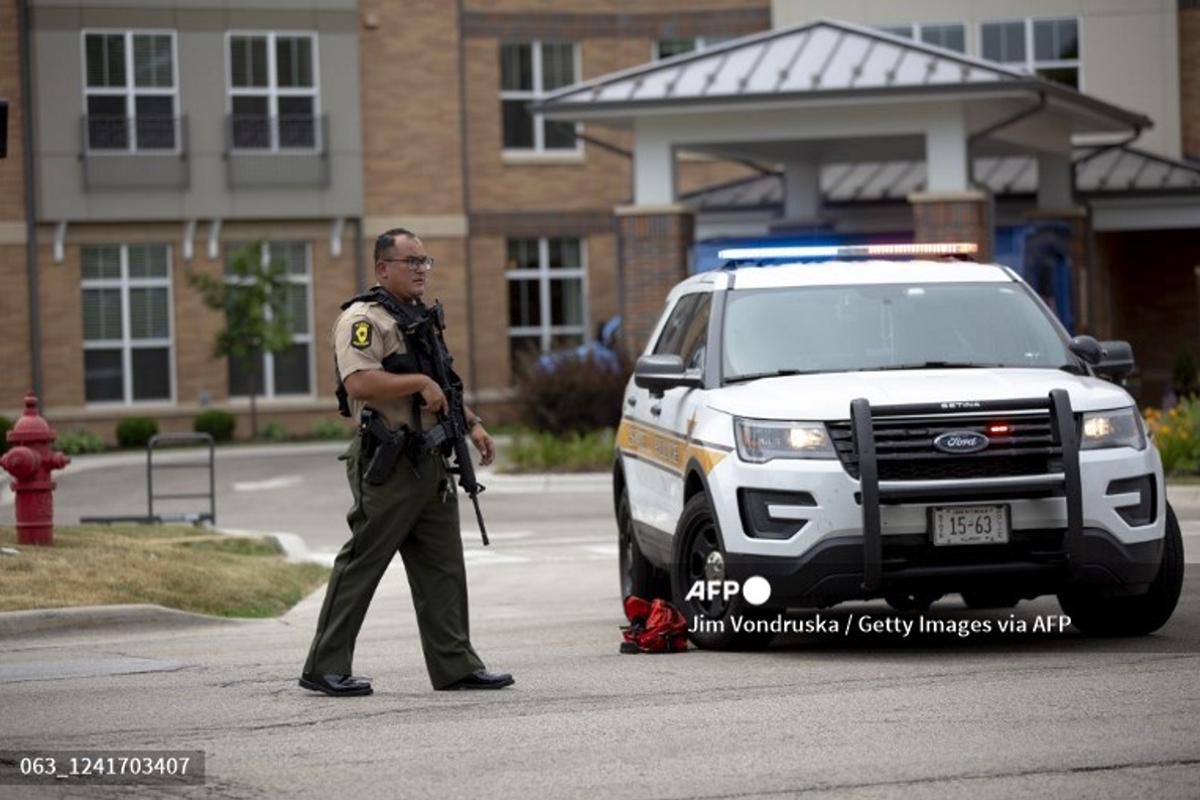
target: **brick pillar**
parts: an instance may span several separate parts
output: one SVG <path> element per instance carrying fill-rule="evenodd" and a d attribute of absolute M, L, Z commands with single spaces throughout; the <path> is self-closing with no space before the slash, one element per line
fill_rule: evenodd
<path fill-rule="evenodd" d="M 989 198 L 984 192 L 967 190 L 959 192 L 912 193 L 908 198 L 913 210 L 914 242 L 973 242 L 979 246 L 977 260 L 982 261 L 992 261 L 992 227 Z"/>
<path fill-rule="evenodd" d="M 1200 159 L 1200 0 L 1178 0 L 1179 73 L 1180 79 L 1180 110 L 1182 133 L 1182 154 L 1189 159 Z"/>
<path fill-rule="evenodd" d="M 620 304 L 622 319 L 622 343 L 627 353 L 638 354 L 646 346 L 670 289 L 688 275 L 694 236 L 694 214 L 684 206 L 623 206 L 616 209 L 618 229 L 621 277 Z"/>

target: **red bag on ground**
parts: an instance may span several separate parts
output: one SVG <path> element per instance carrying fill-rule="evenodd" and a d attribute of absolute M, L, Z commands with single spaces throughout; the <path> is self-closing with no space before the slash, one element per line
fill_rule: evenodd
<path fill-rule="evenodd" d="M 632 595 L 625 598 L 624 607 L 626 615 L 631 624 L 622 628 L 624 639 L 621 649 L 621 653 L 639 653 L 685 652 L 687 648 L 687 638 L 685 632 L 688 623 L 685 617 L 670 604 L 659 598 L 652 602 Z"/>

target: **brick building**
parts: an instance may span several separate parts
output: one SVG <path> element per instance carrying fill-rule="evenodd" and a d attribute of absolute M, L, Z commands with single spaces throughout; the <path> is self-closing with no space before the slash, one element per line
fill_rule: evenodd
<path fill-rule="evenodd" d="M 1038 70 L 1156 123 L 1136 144 L 1182 175 L 1154 189 L 1085 195 L 1076 264 L 1094 283 L 1088 322 L 1101 335 L 1131 338 L 1144 369 L 1144 400 L 1158 392 L 1180 345 L 1196 348 L 1200 327 L 1193 265 L 1200 264 L 1199 221 L 1186 160 L 1200 157 L 1200 5 L 1193 0 L 1160 0 L 1150 12 L 1117 19 L 1130 0 L 1089 15 L 1067 0 L 1025 3 L 1003 19 L 942 20 L 946 3 L 808 3 L 760 0 L 459 0 L 248 0 L 236 3 L 205 0 L 0 0 L 0 96 L 10 101 L 8 158 L 0 162 L 0 288 L 9 299 L 0 329 L 0 413 L 15 415 L 26 390 L 37 388 L 46 414 L 60 431 L 84 426 L 112 441 L 115 419 L 152 415 L 164 430 L 186 430 L 204 407 L 229 408 L 246 421 L 248 373 L 210 353 L 222 319 L 203 305 L 186 277 L 191 271 L 220 276 L 242 245 L 263 240 L 268 257 L 286 263 L 291 280 L 292 348 L 264 359 L 258 373 L 260 423 L 280 422 L 296 433 L 333 414 L 332 351 L 327 337 L 341 301 L 370 282 L 373 236 L 397 224 L 419 232 L 437 263 L 430 292 L 447 304 L 450 343 L 475 405 L 492 418 L 510 413 L 517 354 L 582 343 L 605 318 L 624 312 L 628 340 L 639 341 L 667 286 L 697 258 L 699 240 L 731 232 L 770 232 L 790 217 L 772 158 L 684 147 L 669 152 L 668 209 L 637 202 L 638 137 L 619 128 L 545 118 L 530 109 L 558 90 L 662 59 L 719 50 L 727 40 L 854 11 L 854 21 L 983 58 L 1026 59 L 1005 68 Z M 824 179 L 813 207 L 847 234 L 912 231 L 917 224 L 907 197 L 840 196 Z M 1031 188 L 1001 189 L 971 207 L 993 215 L 970 223 L 978 229 L 1030 205 Z M 766 178 L 781 195 L 749 209 L 719 204 L 721 192 Z M 1047 61 L 1034 58 L 1049 14 L 1052 46 L 1074 29 L 1083 51 Z M 1153 94 L 1122 76 L 1134 57 L 1150 68 Z M 1111 47 L 1110 33 L 1128 22 L 1126 48 Z"/>
<path fill-rule="evenodd" d="M 846 4 L 830 0 L 774 0 L 772 30 L 672 60 L 609 75 L 557 92 L 539 106 L 548 118 L 633 133 L 635 157 L 633 206 L 677 230 L 694 229 L 694 239 L 674 246 L 694 253 L 701 269 L 713 266 L 719 247 L 739 244 L 965 240 L 978 242 L 984 258 L 1009 264 L 1024 273 L 1072 331 L 1132 340 L 1141 367 L 1129 387 L 1148 406 L 1165 398 L 1175 364 L 1199 350 L 1200 164 L 1195 160 L 1196 59 L 1194 1 L 1080 3 L 1069 0 L 1016 0 L 1003 8 L 955 6 L 938 0 Z M 681 190 L 672 173 L 680 150 L 747 160 L 764 168 L 760 175 L 691 193 Z M 680 276 L 678 263 L 662 267 Z"/>
<path fill-rule="evenodd" d="M 370 250 L 376 234 L 395 225 L 417 230 L 437 260 L 432 293 L 448 307 L 448 337 L 476 406 L 490 416 L 509 412 L 516 353 L 584 343 L 617 308 L 614 208 L 629 198 L 629 156 L 622 136 L 575 137 L 571 127 L 548 126 L 528 113 L 527 104 L 552 88 L 692 47 L 770 27 L 765 0 L 669 0 L 647 7 L 623 0 L 585 2 L 314 0 L 154 0 L 134 5 L 118 1 L 2 0 L 0 15 L 0 93 L 11 105 L 9 158 L 0 162 L 0 280 L 10 301 L 0 337 L 6 371 L 0 382 L 0 413 L 15 414 L 27 389 L 37 388 L 47 416 L 59 430 L 86 427 L 112 441 L 117 418 L 152 415 L 164 430 L 189 430 L 195 414 L 207 406 L 237 411 L 244 436 L 250 375 L 238 365 L 211 356 L 222 318 L 204 305 L 186 277 L 192 271 L 220 277 L 241 246 L 263 240 L 268 258 L 284 261 L 291 279 L 293 347 L 264 359 L 258 374 L 260 425 L 277 421 L 297 433 L 333 413 L 332 351 L 327 337 L 342 301 L 372 281 Z M 702 159 L 687 168 L 691 187 L 747 174 L 746 168 Z M 26 111 L 32 121 L 32 158 L 25 160 Z"/>

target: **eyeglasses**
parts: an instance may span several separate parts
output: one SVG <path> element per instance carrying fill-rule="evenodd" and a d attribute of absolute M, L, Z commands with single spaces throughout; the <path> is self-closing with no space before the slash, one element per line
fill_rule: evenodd
<path fill-rule="evenodd" d="M 403 263 L 409 270 L 414 272 L 420 269 L 431 270 L 435 263 L 433 258 L 428 256 L 420 257 L 411 257 L 390 259 L 384 258 L 379 260 L 391 263 Z"/>

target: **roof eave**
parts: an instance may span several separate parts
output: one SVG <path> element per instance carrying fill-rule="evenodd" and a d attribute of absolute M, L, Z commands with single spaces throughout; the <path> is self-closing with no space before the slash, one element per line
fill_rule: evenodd
<path fill-rule="evenodd" d="M 1109 120 L 1113 125 L 1100 127 L 1090 132 L 1106 133 L 1128 130 L 1141 131 L 1153 126 L 1153 121 L 1148 117 L 1038 78 L 981 84 L 942 84 L 926 86 L 881 87 L 713 97 L 709 98 L 684 98 L 611 101 L 571 101 L 566 98 L 552 98 L 533 105 L 535 111 L 552 120 L 589 122 L 628 128 L 636 118 L 711 111 L 726 107 L 732 110 L 743 110 L 746 106 L 777 107 L 818 106 L 855 100 L 872 101 L 884 97 L 892 99 L 936 97 L 942 99 L 955 96 L 965 101 L 976 99 L 995 100 L 998 96 L 1029 97 L 1045 94 L 1054 105 L 1073 109 L 1097 120 Z"/>

